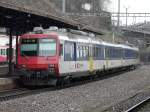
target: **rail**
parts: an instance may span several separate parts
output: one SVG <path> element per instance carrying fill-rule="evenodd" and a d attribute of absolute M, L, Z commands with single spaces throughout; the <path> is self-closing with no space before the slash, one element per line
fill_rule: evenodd
<path fill-rule="evenodd" d="M 141 106 L 142 106 L 149 101 L 150 101 L 150 97 L 147 98 L 143 100 L 139 103 L 133 106 L 127 110 L 123 112 L 132 112 L 139 108 L 141 108 Z"/>

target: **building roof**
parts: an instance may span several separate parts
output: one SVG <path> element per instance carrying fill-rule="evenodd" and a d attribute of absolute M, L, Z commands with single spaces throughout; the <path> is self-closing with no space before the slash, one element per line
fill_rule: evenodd
<path fill-rule="evenodd" d="M 53 6 L 48 0 L 0 0 L 0 6 L 3 7 L 12 9 L 20 11 L 29 13 L 37 15 L 46 17 L 55 19 L 56 20 L 62 21 L 63 22 L 67 22 L 69 24 L 73 25 L 77 25 L 78 23 L 72 20 L 67 16 L 65 14 L 61 13 L 55 8 Z"/>
<path fill-rule="evenodd" d="M 63 13 L 55 8 L 51 2 L 48 1 L 50 0 L 0 0 L 0 7 L 4 7 L 5 8 L 14 10 L 18 12 L 23 12 L 44 17 L 58 21 L 59 21 L 66 24 L 71 25 L 75 27 L 82 26 L 84 26 L 84 25 L 78 22 L 74 21 L 68 16 Z M 84 27 L 84 29 L 82 30 L 90 31 L 92 32 L 104 34 L 104 31 L 99 29 L 94 28 L 90 26 L 86 27 Z"/>

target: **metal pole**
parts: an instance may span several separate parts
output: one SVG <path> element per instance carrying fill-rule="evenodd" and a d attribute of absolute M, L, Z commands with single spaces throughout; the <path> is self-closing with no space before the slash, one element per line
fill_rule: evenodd
<path fill-rule="evenodd" d="M 62 0 L 62 9 L 63 13 L 66 13 L 66 0 Z"/>
<path fill-rule="evenodd" d="M 117 27 L 119 30 L 120 22 L 120 0 L 118 0 L 118 18 Z"/>
<path fill-rule="evenodd" d="M 10 28 L 9 33 L 9 75 L 13 74 L 12 73 L 12 37 L 13 39 L 12 34 L 12 30 L 14 29 Z"/>
<path fill-rule="evenodd" d="M 128 8 L 126 8 L 126 28 L 128 24 Z"/>
<path fill-rule="evenodd" d="M 18 63 L 18 33 L 16 33 L 16 66 Z"/>
<path fill-rule="evenodd" d="M 99 15 L 101 12 L 101 0 L 99 0 Z"/>

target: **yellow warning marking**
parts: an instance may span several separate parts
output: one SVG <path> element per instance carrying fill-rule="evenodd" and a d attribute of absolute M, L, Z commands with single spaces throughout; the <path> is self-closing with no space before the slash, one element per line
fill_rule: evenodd
<path fill-rule="evenodd" d="M 106 59 L 106 68 L 108 68 L 108 59 Z"/>
<path fill-rule="evenodd" d="M 92 72 L 93 70 L 93 58 L 91 56 L 89 59 L 89 71 Z"/>

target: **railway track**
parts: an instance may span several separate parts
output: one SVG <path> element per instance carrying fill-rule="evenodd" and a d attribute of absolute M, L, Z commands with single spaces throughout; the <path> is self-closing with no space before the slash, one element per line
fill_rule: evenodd
<path fill-rule="evenodd" d="M 147 98 L 143 100 L 137 104 L 133 106 L 124 112 L 137 112 L 137 110 L 141 109 L 143 106 L 147 104 L 147 102 L 149 102 L 150 101 L 150 97 Z"/>
<path fill-rule="evenodd" d="M 37 94 L 39 94 L 45 92 L 58 90 L 65 89 L 71 87 L 77 86 L 91 82 L 91 80 L 84 80 L 86 81 L 81 81 L 68 84 L 62 86 L 54 87 L 39 87 L 33 88 L 35 87 L 29 88 L 31 87 L 25 88 L 21 88 L 9 90 L 4 91 L 0 91 L 0 101 L 6 101 L 12 99 L 23 97 L 32 95 Z"/>
<path fill-rule="evenodd" d="M 4 91 L 0 91 L 0 101 L 6 101 L 12 99 L 23 97 L 35 94 L 37 94 L 48 91 L 55 89 L 53 88 L 49 88 L 35 89 L 31 90 L 33 89 L 23 88 L 20 88 L 11 90 Z"/>
<path fill-rule="evenodd" d="M 4 101 L 7 100 L 18 97 L 20 95 L 24 94 L 28 92 L 25 88 L 18 88 L 20 89 L 15 89 L 3 91 L 0 91 L 0 101 Z"/>
<path fill-rule="evenodd" d="M 34 88 L 21 88 L 10 90 L 4 91 L 0 91 L 0 101 L 6 101 L 12 99 L 23 97 L 31 95 L 38 94 L 45 92 L 59 90 L 69 88 L 71 87 L 83 85 L 91 82 L 98 81 L 108 78 L 122 74 L 122 73 L 130 71 L 131 70 L 128 70 L 124 71 L 120 71 L 114 72 L 108 75 L 108 73 L 104 74 L 102 75 L 104 76 L 96 77 L 89 77 L 83 78 L 79 80 L 73 81 L 71 83 L 60 86 L 54 87 L 42 87 L 36 88 L 38 87 Z"/>

